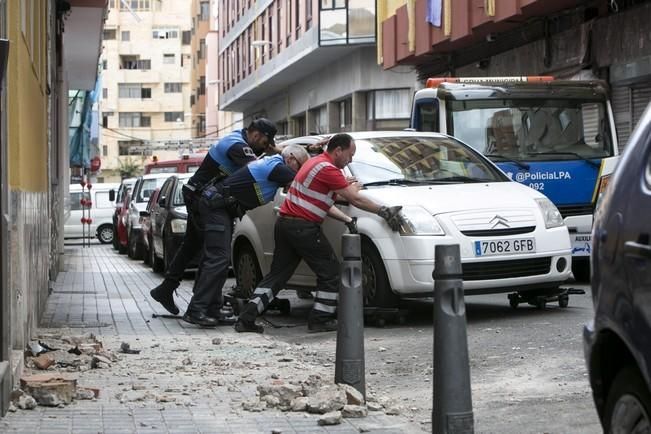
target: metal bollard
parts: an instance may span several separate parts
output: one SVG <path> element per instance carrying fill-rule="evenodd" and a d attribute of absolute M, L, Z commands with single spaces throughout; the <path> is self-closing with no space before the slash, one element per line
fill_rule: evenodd
<path fill-rule="evenodd" d="M 437 434 L 450 433 L 474 433 L 474 425 L 471 394 L 470 379 L 462 273 L 459 245 L 435 245 L 434 290 L 434 357 L 432 431 Z"/>
<path fill-rule="evenodd" d="M 335 369 L 335 383 L 341 383 L 348 384 L 356 388 L 365 398 L 364 328 L 361 247 L 361 243 L 359 234 L 342 234 L 342 254 L 343 260 L 341 268 L 341 284 L 338 309 L 338 322 Z"/>

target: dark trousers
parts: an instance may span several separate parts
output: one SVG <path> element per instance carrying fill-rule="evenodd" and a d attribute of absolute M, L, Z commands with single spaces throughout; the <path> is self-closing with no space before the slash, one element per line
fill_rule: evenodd
<path fill-rule="evenodd" d="M 192 298 L 187 309 L 187 313 L 195 315 L 201 313 L 215 317 L 223 305 L 222 288 L 228 276 L 228 268 L 230 264 L 231 254 L 230 250 L 232 234 L 232 218 L 223 206 L 214 206 L 207 200 L 201 197 L 198 201 L 198 211 L 202 226 L 202 253 L 199 265 L 199 270 L 195 279 Z"/>
<path fill-rule="evenodd" d="M 192 259 L 203 247 L 203 238 L 201 235 L 201 219 L 197 212 L 198 200 L 198 195 L 186 188 L 182 188 L 182 192 L 184 199 L 187 212 L 187 218 L 186 231 L 182 242 L 174 257 L 170 263 L 165 273 L 165 278 L 179 282 L 182 280 L 186 268 L 188 264 Z"/>
<path fill-rule="evenodd" d="M 257 286 L 251 299 L 240 315 L 242 319 L 252 321 L 257 315 L 262 313 L 280 290 L 284 288 L 302 259 L 317 276 L 317 288 L 314 305 L 308 321 L 324 321 L 335 316 L 340 282 L 340 264 L 330 244 L 325 237 L 319 224 L 303 220 L 280 217 L 277 221 L 274 228 L 274 237 L 275 245 L 272 264 L 270 271 Z"/>

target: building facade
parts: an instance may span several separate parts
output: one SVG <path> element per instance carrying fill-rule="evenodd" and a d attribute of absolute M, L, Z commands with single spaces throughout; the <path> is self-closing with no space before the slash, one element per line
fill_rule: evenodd
<path fill-rule="evenodd" d="M 416 83 L 416 74 L 410 66 L 384 71 L 376 62 L 376 0 L 264 0 L 260 1 L 234 0 L 219 0 L 219 105 L 222 110 L 242 111 L 245 125 L 257 116 L 266 116 L 277 123 L 280 134 L 296 136 L 302 134 L 375 129 L 402 129 L 408 125 L 409 105 Z"/>
<path fill-rule="evenodd" d="M 97 178 L 107 182 L 119 180 L 123 176 L 140 169 L 155 156 L 159 159 L 178 158 L 181 153 L 193 151 L 190 139 L 195 128 L 191 103 L 194 90 L 192 81 L 193 61 L 192 33 L 193 29 L 192 2 L 169 0 L 141 0 L 125 2 L 110 0 L 108 16 L 103 34 L 102 73 L 102 95 L 100 101 L 100 132 L 99 145 L 102 161 L 102 172 Z"/>
<path fill-rule="evenodd" d="M 93 88 L 96 80 L 102 27 L 105 15 L 106 0 L 69 0 L 56 2 L 14 1 L 0 1 L 0 51 L 0 64 L 4 65 L 0 109 L 0 245 L 2 249 L 0 260 L 0 414 L 5 414 L 9 404 L 9 394 L 20 373 L 24 350 L 38 324 L 50 287 L 60 268 L 63 252 L 63 226 L 69 181 L 68 116 L 68 89 L 88 90 Z"/>
<path fill-rule="evenodd" d="M 629 136 L 651 98 L 651 1 L 647 0 L 492 0 L 485 1 L 462 0 L 392 0 L 386 2 L 378 20 L 379 37 L 378 62 L 387 70 L 413 64 L 417 69 L 421 84 L 427 77 L 448 75 L 463 76 L 550 75 L 559 78 L 599 78 L 607 81 L 611 87 L 611 100 L 615 118 L 620 148 L 624 147 Z M 429 10 L 434 25 L 425 20 Z"/>
<path fill-rule="evenodd" d="M 191 106 L 192 124 L 192 138 L 199 138 L 205 137 L 207 132 L 206 115 L 206 94 L 208 85 L 206 79 L 207 48 L 206 43 L 207 36 L 210 30 L 210 1 L 206 0 L 192 0 L 192 40 L 191 44 L 192 58 L 192 92 L 190 102 Z"/>

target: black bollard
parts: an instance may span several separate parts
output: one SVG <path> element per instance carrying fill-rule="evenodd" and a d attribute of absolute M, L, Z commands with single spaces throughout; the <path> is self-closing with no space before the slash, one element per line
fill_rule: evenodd
<path fill-rule="evenodd" d="M 451 433 L 474 433 L 474 425 L 471 394 L 465 311 L 461 263 L 459 245 L 435 245 L 434 290 L 434 355 L 432 430 L 436 434 Z"/>
<path fill-rule="evenodd" d="M 361 243 L 359 234 L 342 234 L 342 246 L 341 287 L 339 295 L 338 312 L 338 322 L 335 369 L 335 383 L 342 383 L 351 385 L 365 396 L 364 328 L 363 307 L 362 271 L 361 258 Z"/>

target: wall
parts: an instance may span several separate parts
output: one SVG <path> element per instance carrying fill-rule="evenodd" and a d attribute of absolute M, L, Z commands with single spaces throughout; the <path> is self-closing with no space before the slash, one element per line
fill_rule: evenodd
<path fill-rule="evenodd" d="M 11 319 L 11 337 L 14 350 L 22 350 L 36 326 L 48 293 L 48 268 L 50 211 L 48 200 L 49 169 L 46 80 L 46 2 L 7 2 L 8 37 L 12 42 L 8 67 L 7 114 L 8 145 L 9 205 L 10 224 L 9 245 L 10 266 L 9 285 L 12 306 Z M 21 6 L 34 5 L 34 10 L 27 9 L 22 14 L 26 19 L 21 19 Z"/>

